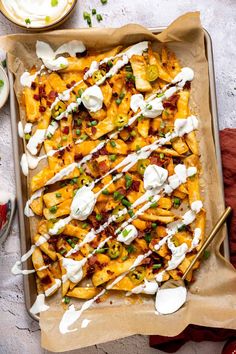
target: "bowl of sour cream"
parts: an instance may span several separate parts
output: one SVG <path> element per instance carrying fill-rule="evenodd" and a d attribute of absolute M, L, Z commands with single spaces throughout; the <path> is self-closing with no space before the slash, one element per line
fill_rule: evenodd
<path fill-rule="evenodd" d="M 6 102 L 9 95 L 9 82 L 8 77 L 4 69 L 0 63 L 0 108 L 2 108 Z"/>
<path fill-rule="evenodd" d="M 0 10 L 7 19 L 19 26 L 34 31 L 45 30 L 56 27 L 64 22 L 71 14 L 75 7 L 77 0 L 0 0 Z"/>

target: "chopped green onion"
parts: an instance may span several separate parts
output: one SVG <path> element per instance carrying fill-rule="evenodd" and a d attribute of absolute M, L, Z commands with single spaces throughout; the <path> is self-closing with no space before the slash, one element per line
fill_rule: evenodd
<path fill-rule="evenodd" d="M 131 218 L 135 215 L 134 214 L 133 210 L 129 209 L 131 210 L 128 210 L 128 213 Z"/>
<path fill-rule="evenodd" d="M 92 15 L 95 15 L 96 13 L 96 9 L 94 7 L 92 10 Z"/>
<path fill-rule="evenodd" d="M 120 99 L 123 99 L 125 97 L 125 93 L 122 92 L 119 96 Z"/>
<path fill-rule="evenodd" d="M 157 228 L 157 223 L 152 223 L 151 226 L 154 230 L 155 229 Z"/>
<path fill-rule="evenodd" d="M 121 105 L 119 104 L 123 101 L 119 98 L 118 99 L 117 98 L 115 102 L 119 105 Z"/>
<path fill-rule="evenodd" d="M 79 171 L 81 175 L 82 174 L 84 173 L 84 169 L 81 167 L 79 167 Z"/>
<path fill-rule="evenodd" d="M 127 72 L 126 77 L 128 80 L 133 80 L 134 82 L 135 78 L 134 75 L 132 73 L 128 73 Z"/>
<path fill-rule="evenodd" d="M 136 130 L 132 130 L 130 133 L 131 136 L 134 137 L 137 135 L 135 131 Z"/>
<path fill-rule="evenodd" d="M 78 179 L 78 177 L 75 177 L 70 180 L 70 184 L 73 185 L 77 183 Z"/>
<path fill-rule="evenodd" d="M 157 202 L 155 202 L 151 204 L 150 207 L 152 208 L 156 208 L 157 206 Z"/>
<path fill-rule="evenodd" d="M 137 250 L 135 248 L 131 243 L 127 248 L 128 253 L 133 253 Z"/>
<path fill-rule="evenodd" d="M 154 269 L 158 269 L 162 267 L 162 265 L 160 264 L 154 264 L 152 268 Z"/>
<path fill-rule="evenodd" d="M 119 191 L 115 191 L 113 194 L 114 199 L 116 200 L 120 200 L 124 198 L 124 197 Z"/>
<path fill-rule="evenodd" d="M 96 17 L 98 22 L 100 22 L 104 19 L 103 18 L 101 14 L 97 14 Z"/>
<path fill-rule="evenodd" d="M 129 189 L 131 187 L 132 183 L 132 177 L 128 174 L 126 174 L 125 177 L 125 183 L 126 189 Z"/>
<path fill-rule="evenodd" d="M 64 302 L 65 304 L 69 304 L 70 302 L 70 298 L 66 296 L 64 298 Z"/>
<path fill-rule="evenodd" d="M 50 17 L 48 16 L 45 17 L 45 22 L 50 22 Z"/>
<path fill-rule="evenodd" d="M 176 197 L 174 197 L 173 202 L 174 202 L 174 206 L 179 206 L 181 203 L 180 199 Z"/>
<path fill-rule="evenodd" d="M 152 236 L 151 238 L 151 233 L 146 233 L 144 237 L 145 241 L 149 244 L 151 242 Z"/>
<path fill-rule="evenodd" d="M 79 117 L 77 120 L 77 124 L 79 127 L 82 123 L 82 121 Z"/>
<path fill-rule="evenodd" d="M 49 211 L 54 214 L 55 213 L 56 213 L 58 208 L 57 207 L 56 205 L 55 205 L 51 207 L 50 206 Z"/>
<path fill-rule="evenodd" d="M 83 223 L 82 225 L 82 229 L 84 229 L 88 227 L 88 223 Z"/>
<path fill-rule="evenodd" d="M 28 133 L 26 134 L 25 135 L 25 140 L 29 140 L 31 137 L 32 136 Z"/>
<path fill-rule="evenodd" d="M 164 93 L 159 93 L 161 94 L 157 94 L 158 99 L 159 98 L 164 96 Z"/>
<path fill-rule="evenodd" d="M 165 156 L 164 153 L 160 153 L 160 159 L 164 159 Z"/>
<path fill-rule="evenodd" d="M 153 109 L 152 108 L 152 105 L 149 104 L 145 107 L 149 110 Z"/>
<path fill-rule="evenodd" d="M 80 135 L 81 134 L 81 130 L 80 129 L 76 129 L 76 135 Z"/>
<path fill-rule="evenodd" d="M 102 219 L 102 215 L 100 214 L 96 214 L 96 219 L 97 221 L 101 221 Z"/>
<path fill-rule="evenodd" d="M 181 225 L 183 226 L 178 227 L 178 231 L 181 231 L 179 232 L 184 231 L 186 230 L 186 225 Z"/>
<path fill-rule="evenodd" d="M 61 197 L 61 193 L 57 192 L 59 193 L 56 193 L 56 198 L 60 198 Z"/>
<path fill-rule="evenodd" d="M 80 138 L 84 141 L 88 138 L 88 135 L 84 134 L 82 134 Z"/>
<path fill-rule="evenodd" d="M 116 147 L 116 145 L 115 141 L 111 140 L 113 141 L 110 141 L 110 144 L 112 147 Z"/>
<path fill-rule="evenodd" d="M 210 251 L 209 250 L 205 250 L 203 256 L 203 257 L 206 261 L 210 256 Z"/>
<path fill-rule="evenodd" d="M 85 11 L 84 10 L 83 15 L 84 20 L 90 19 L 91 17 L 89 13 Z"/>
<path fill-rule="evenodd" d="M 123 257 L 122 256 L 121 260 L 124 261 L 128 259 L 128 255 L 127 255 Z"/>
<path fill-rule="evenodd" d="M 106 189 L 105 188 L 102 192 L 102 194 L 107 195 L 109 195 L 109 191 Z"/>
<path fill-rule="evenodd" d="M 103 5 L 108 3 L 106 2 L 109 0 L 101 0 L 101 2 Z"/>
<path fill-rule="evenodd" d="M 117 156 L 118 155 L 113 154 L 111 155 L 109 155 L 109 157 L 110 161 L 114 162 L 116 160 Z"/>
<path fill-rule="evenodd" d="M 129 207 L 133 204 L 131 203 L 126 199 L 122 199 L 122 204 L 125 206 Z"/>
<path fill-rule="evenodd" d="M 100 254 L 106 253 L 104 252 L 109 248 L 100 248 L 96 250 L 95 253 Z"/>
<path fill-rule="evenodd" d="M 111 62 L 110 59 L 107 63 L 108 66 L 111 67 L 113 66 L 112 60 Z"/>
<path fill-rule="evenodd" d="M 129 231 L 125 229 L 122 231 L 122 235 L 125 237 L 129 236 L 128 235 L 131 231 L 130 229 Z"/>
<path fill-rule="evenodd" d="M 4 85 L 4 81 L 2 80 L 0 80 L 0 87 L 1 89 Z"/>
<path fill-rule="evenodd" d="M 67 136 L 63 136 L 62 139 L 63 141 L 67 141 Z"/>
<path fill-rule="evenodd" d="M 78 91 L 79 98 L 80 97 L 81 97 L 84 91 L 83 87 L 82 89 L 81 87 Z"/>
<path fill-rule="evenodd" d="M 87 124 L 90 126 L 96 126 L 97 125 L 97 121 L 95 120 L 92 121 Z"/>
<path fill-rule="evenodd" d="M 28 17 L 26 20 L 25 18 L 25 23 L 28 24 L 32 23 L 31 22 L 31 21 Z"/>
<path fill-rule="evenodd" d="M 66 253 L 68 251 L 66 249 L 62 249 L 58 251 L 60 252 L 59 253 L 62 255 Z"/>
<path fill-rule="evenodd" d="M 51 0 L 51 6 L 54 7 L 58 5 L 58 0 Z"/>

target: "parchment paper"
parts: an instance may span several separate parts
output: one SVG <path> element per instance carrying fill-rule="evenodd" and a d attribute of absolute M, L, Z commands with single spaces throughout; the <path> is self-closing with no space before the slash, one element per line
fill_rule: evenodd
<path fill-rule="evenodd" d="M 53 351 L 61 352 L 113 340 L 130 335 L 137 334 L 174 336 L 178 334 L 189 324 L 236 329 L 236 273 L 230 263 L 223 258 L 218 250 L 226 234 L 223 228 L 212 246 L 211 256 L 208 261 L 202 263 L 199 271 L 195 272 L 195 281 L 189 289 L 187 302 L 184 307 L 174 314 L 166 316 L 155 315 L 154 298 L 145 297 L 133 302 L 124 297 L 116 297 L 111 305 L 109 299 L 103 303 L 97 304 L 83 315 L 72 328 L 79 328 L 74 332 L 63 335 L 59 333 L 59 324 L 63 311 L 60 303 L 59 296 L 50 299 L 50 309 L 46 312 L 41 313 L 40 322 L 43 348 Z M 22 64 L 26 70 L 35 62 L 35 43 L 37 39 L 48 41 L 54 48 L 68 40 L 77 39 L 82 40 L 88 49 L 98 50 L 105 49 L 120 44 L 129 45 L 142 40 L 152 40 L 156 47 L 160 47 L 160 43 L 166 43 L 170 49 L 174 50 L 182 65 L 192 67 L 195 72 L 195 78 L 192 84 L 192 111 L 199 116 L 200 125 L 198 135 L 200 146 L 202 168 L 204 172 L 201 179 L 201 184 L 204 189 L 204 205 L 207 211 L 207 233 L 224 209 L 224 201 L 219 179 L 212 134 L 211 117 L 209 106 L 209 93 L 208 64 L 205 56 L 204 37 L 198 12 L 183 15 L 175 21 L 165 30 L 160 34 L 156 36 L 144 28 L 138 25 L 128 25 L 118 29 L 88 29 L 64 30 L 41 34 L 19 34 L 0 38 L 0 45 L 4 46 L 9 52 L 8 63 L 18 79 L 23 69 Z M 84 318 L 91 320 L 87 328 L 81 329 L 81 323 Z M 20 87 L 17 83 L 16 92 L 19 98 Z M 78 302 L 74 301 L 76 308 L 80 308 Z"/>

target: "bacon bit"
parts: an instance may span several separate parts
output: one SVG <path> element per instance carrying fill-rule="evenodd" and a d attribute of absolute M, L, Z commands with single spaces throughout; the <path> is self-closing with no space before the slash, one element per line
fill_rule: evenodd
<path fill-rule="evenodd" d="M 107 155 L 108 153 L 107 149 L 105 148 L 107 147 L 102 147 L 104 148 L 100 149 L 100 155 Z"/>
<path fill-rule="evenodd" d="M 76 81 L 74 80 L 71 81 L 71 86 L 74 86 L 76 83 Z"/>
<path fill-rule="evenodd" d="M 48 101 L 46 103 L 48 107 L 51 107 L 51 103 L 52 102 Z"/>
<path fill-rule="evenodd" d="M 115 92 L 111 95 L 115 98 L 117 98 L 119 96 L 117 92 Z"/>
<path fill-rule="evenodd" d="M 123 188 L 121 187 L 117 189 L 118 192 L 124 196 L 126 196 L 126 194 L 127 192 L 125 188 Z"/>
<path fill-rule="evenodd" d="M 83 156 L 82 154 L 75 154 L 74 158 L 75 162 L 77 162 L 81 160 Z"/>
<path fill-rule="evenodd" d="M 39 106 L 39 111 L 40 113 L 44 113 L 46 110 L 47 109 L 43 106 Z"/>
<path fill-rule="evenodd" d="M 58 237 L 50 237 L 47 242 L 50 244 L 55 243 L 58 241 Z"/>
<path fill-rule="evenodd" d="M 190 90 L 191 88 L 191 82 L 189 81 L 187 81 L 184 86 L 183 89 L 184 90 Z"/>
<path fill-rule="evenodd" d="M 95 135 L 97 131 L 96 127 L 92 126 L 91 129 L 92 134 Z"/>
<path fill-rule="evenodd" d="M 66 151 L 70 152 L 72 149 L 72 145 L 70 143 L 67 147 L 66 145 Z"/>
<path fill-rule="evenodd" d="M 134 87 L 134 83 L 135 85 L 134 81 L 128 80 L 130 81 L 126 81 L 126 85 L 125 83 L 127 89 L 133 89 Z"/>
<path fill-rule="evenodd" d="M 105 161 L 102 161 L 98 163 L 99 168 L 101 172 L 101 173 L 105 173 L 108 172 L 109 168 L 109 167 L 106 163 Z"/>
<path fill-rule="evenodd" d="M 137 238 L 139 238 L 139 239 L 144 237 L 145 236 L 145 232 L 144 231 L 140 231 L 139 229 Z"/>
<path fill-rule="evenodd" d="M 84 75 L 89 69 L 89 67 L 85 67 L 83 71 Z"/>
<path fill-rule="evenodd" d="M 112 275 L 115 273 L 113 272 L 108 269 L 106 272 L 108 273 L 106 274 Z"/>
<path fill-rule="evenodd" d="M 49 275 L 47 275 L 41 279 L 41 282 L 45 285 L 51 284 L 51 279 Z"/>
<path fill-rule="evenodd" d="M 90 266 L 94 266 L 97 262 L 98 260 L 97 255 L 92 255 L 88 260 L 89 267 Z"/>
<path fill-rule="evenodd" d="M 40 100 L 40 96 L 38 94 L 34 94 L 33 98 L 37 101 L 39 101 Z"/>
<path fill-rule="evenodd" d="M 70 89 L 72 85 L 70 84 L 66 84 L 66 86 L 69 90 Z"/>
<path fill-rule="evenodd" d="M 45 87 L 45 85 L 41 86 L 39 86 L 39 95 L 42 95 L 46 94 Z"/>
<path fill-rule="evenodd" d="M 36 82 L 32 82 L 31 87 L 32 90 L 35 90 L 37 86 Z"/>
<path fill-rule="evenodd" d="M 177 94 L 175 94 L 167 100 L 166 99 L 163 103 L 163 106 L 166 110 L 166 108 L 170 108 L 172 110 L 176 109 L 178 100 L 179 99 L 179 95 Z"/>
<path fill-rule="evenodd" d="M 99 298 L 98 297 L 95 301 L 97 304 L 102 302 L 103 301 Z"/>
<path fill-rule="evenodd" d="M 133 181 L 131 186 L 130 189 L 131 190 L 136 191 L 134 192 L 139 192 L 140 182 L 141 181 Z"/>
<path fill-rule="evenodd" d="M 115 227 L 111 225 L 110 224 L 107 228 L 107 234 L 112 235 L 110 236 L 114 236 L 115 231 Z"/>
<path fill-rule="evenodd" d="M 179 270 L 178 272 L 177 270 L 177 275 L 181 277 L 183 276 L 183 272 Z"/>
<path fill-rule="evenodd" d="M 62 133 L 68 135 L 69 133 L 69 126 L 65 126 L 62 131 Z"/>
<path fill-rule="evenodd" d="M 141 265 L 149 265 L 152 261 L 153 260 L 149 257 L 145 259 L 141 262 Z"/>
<path fill-rule="evenodd" d="M 48 97 L 50 100 L 54 100 L 58 95 L 57 91 L 51 90 L 48 95 Z"/>
<path fill-rule="evenodd" d="M 77 58 L 84 57 L 87 55 L 87 49 L 81 53 L 76 53 L 76 56 Z"/>

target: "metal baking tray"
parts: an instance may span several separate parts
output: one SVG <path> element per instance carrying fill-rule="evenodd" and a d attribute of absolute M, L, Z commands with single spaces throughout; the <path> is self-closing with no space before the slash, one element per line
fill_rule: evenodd
<path fill-rule="evenodd" d="M 27 200 L 27 185 L 26 178 L 22 177 L 20 165 L 20 157 L 23 152 L 23 146 L 21 138 L 19 138 L 17 126 L 19 119 L 19 111 L 18 104 L 13 87 L 14 83 L 14 75 L 8 70 L 10 85 L 10 100 L 11 122 L 13 142 L 13 147 L 15 167 L 16 185 L 16 191 L 18 211 L 19 227 L 21 243 L 21 254 L 27 253 L 31 246 L 31 239 L 28 220 L 24 215 L 24 207 Z M 205 46 L 206 57 L 208 61 L 209 75 L 210 108 L 212 117 L 212 132 L 214 140 L 216 157 L 217 159 L 218 168 L 222 190 L 223 192 L 223 180 L 219 136 L 218 117 L 216 96 L 213 58 L 212 43 L 209 33 L 204 28 Z M 31 317 L 38 321 L 39 317 L 31 314 L 29 311 L 35 300 L 37 292 L 34 274 L 28 276 L 23 278 L 26 309 Z M 223 244 L 222 252 L 227 259 L 229 259 L 229 248 L 228 237 L 226 237 Z M 155 35 L 163 31 L 166 27 L 149 28 Z M 27 269 L 32 269 L 32 262 L 30 258 L 24 265 Z"/>

